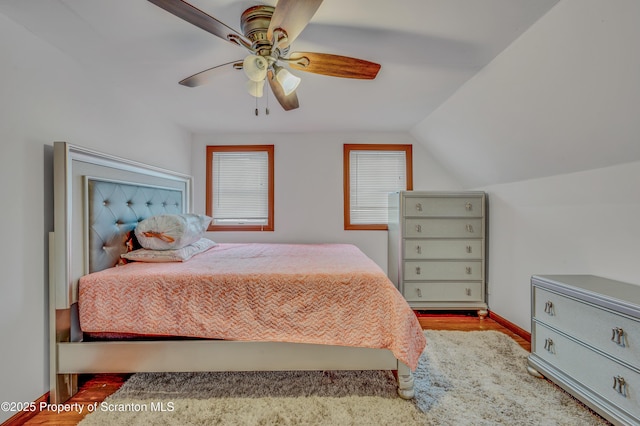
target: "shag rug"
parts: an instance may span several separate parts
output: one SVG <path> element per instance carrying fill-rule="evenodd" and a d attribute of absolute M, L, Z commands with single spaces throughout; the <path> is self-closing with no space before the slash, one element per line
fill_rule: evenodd
<path fill-rule="evenodd" d="M 503 333 L 492 331 L 459 332 L 455 331 L 425 331 L 428 343 L 415 373 L 416 397 L 412 402 L 401 399 L 396 394 L 396 382 L 391 372 L 383 371 L 346 372 L 339 371 L 319 372 L 180 373 L 139 373 L 134 375 L 115 393 L 109 397 L 81 422 L 81 426 L 102 425 L 461 425 L 605 425 L 609 424 L 590 411 L 566 393 L 548 381 L 530 376 L 526 370 L 528 352 Z"/>

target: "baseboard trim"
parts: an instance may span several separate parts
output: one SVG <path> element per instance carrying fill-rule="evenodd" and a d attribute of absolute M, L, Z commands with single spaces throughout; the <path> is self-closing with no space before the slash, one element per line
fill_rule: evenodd
<path fill-rule="evenodd" d="M 35 416 L 40 413 L 40 409 L 41 403 L 48 403 L 49 399 L 49 392 L 34 401 L 36 409 L 33 411 L 22 411 L 17 413 L 5 421 L 0 426 L 19 426 L 24 424 Z"/>
<path fill-rule="evenodd" d="M 531 333 L 525 330 L 511 322 L 500 316 L 493 311 L 489 311 L 489 317 L 496 322 L 509 330 L 525 340 L 531 344 Z"/>

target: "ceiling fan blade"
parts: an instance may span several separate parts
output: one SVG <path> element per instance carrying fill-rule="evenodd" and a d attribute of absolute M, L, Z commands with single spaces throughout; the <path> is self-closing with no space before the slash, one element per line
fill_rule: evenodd
<path fill-rule="evenodd" d="M 275 10 L 271 19 L 267 34 L 267 38 L 271 40 L 273 36 L 273 31 L 279 28 L 284 30 L 287 34 L 287 40 L 281 44 L 284 48 L 293 42 L 307 25 L 321 4 L 323 0 L 279 0 L 276 6 Z"/>
<path fill-rule="evenodd" d="M 249 46 L 251 44 L 246 41 L 242 35 L 232 28 L 201 10 L 182 0 L 147 0 L 174 15 L 204 30 L 236 45 L 240 44 L 233 39 L 238 38 Z"/>
<path fill-rule="evenodd" d="M 184 86 L 191 87 L 197 87 L 203 85 L 208 84 L 213 77 L 220 68 L 237 63 L 241 65 L 243 61 L 242 60 L 238 60 L 219 65 L 200 72 L 184 79 L 179 82 L 179 84 Z"/>
<path fill-rule="evenodd" d="M 337 55 L 321 53 L 305 52 L 294 52 L 290 56 L 287 62 L 290 67 L 298 70 L 335 77 L 359 79 L 374 79 L 377 75 L 381 67 L 379 64 L 360 59 Z"/>
<path fill-rule="evenodd" d="M 270 85 L 272 91 L 278 101 L 285 111 L 293 110 L 299 107 L 298 99 L 295 91 L 288 95 L 285 95 L 284 91 L 281 86 L 279 82 L 275 79 L 272 71 L 269 70 L 267 79 Z"/>

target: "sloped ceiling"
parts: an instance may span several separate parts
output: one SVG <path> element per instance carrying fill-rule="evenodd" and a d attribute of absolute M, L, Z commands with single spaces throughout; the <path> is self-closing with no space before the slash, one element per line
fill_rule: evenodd
<path fill-rule="evenodd" d="M 177 84 L 181 79 L 219 64 L 242 59 L 247 52 L 179 19 L 145 0 L 49 0 L 43 1 L 1 0 L 0 12 L 56 48 L 84 68 L 97 84 L 123 91 L 144 104 L 160 118 L 172 121 L 194 133 L 349 131 L 408 131 L 430 114 L 556 4 L 559 0 L 325 0 L 307 27 L 294 43 L 292 50 L 323 52 L 356 57 L 380 63 L 382 67 L 377 79 L 370 81 L 342 79 L 297 72 L 304 79 L 298 90 L 301 108 L 288 112 L 283 111 L 272 96 L 258 100 L 259 116 L 254 115 L 256 101 L 246 93 L 244 73 L 224 67 L 212 83 L 204 87 L 188 88 Z M 217 0 L 191 0 L 192 4 L 239 31 L 239 18 L 243 10 L 258 3 L 275 5 L 277 1 Z M 263 114 L 268 101 L 270 115 Z"/>
<path fill-rule="evenodd" d="M 425 145 L 432 155 L 466 187 L 471 188 L 606 167 L 624 163 L 640 161 L 640 25 L 640 2 L 627 0 L 602 1 L 598 0 L 562 0 L 561 2 L 412 130 L 412 134 Z"/>

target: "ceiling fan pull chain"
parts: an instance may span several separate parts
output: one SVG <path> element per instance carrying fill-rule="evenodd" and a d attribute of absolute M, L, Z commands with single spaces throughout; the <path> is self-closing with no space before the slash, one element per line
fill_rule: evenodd
<path fill-rule="evenodd" d="M 255 97 L 255 115 L 257 116 L 259 115 L 258 104 L 258 97 Z M 256 87 L 258 83 L 256 81 Z"/>
<path fill-rule="evenodd" d="M 266 94 L 266 106 L 265 111 L 266 115 L 269 115 L 269 94 L 268 96 L 269 91 L 267 89 Z"/>

